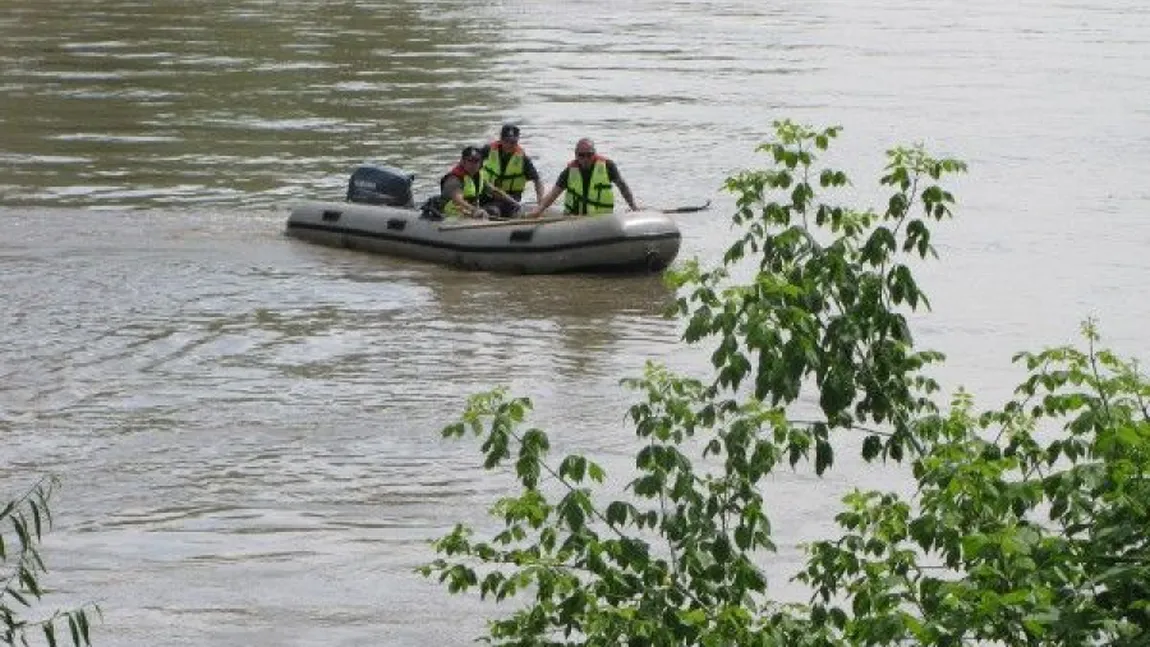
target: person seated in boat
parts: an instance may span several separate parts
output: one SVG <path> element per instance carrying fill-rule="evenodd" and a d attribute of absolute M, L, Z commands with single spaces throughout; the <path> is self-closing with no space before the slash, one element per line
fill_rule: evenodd
<path fill-rule="evenodd" d="M 503 217 L 509 218 L 517 215 L 528 180 L 533 183 L 537 203 L 544 195 L 544 187 L 537 170 L 529 157 L 519 143 L 520 129 L 517 125 L 508 123 L 502 126 L 499 139 L 491 142 L 479 149 L 484 158 L 482 171 L 485 180 L 511 197 L 514 202 L 499 200 L 497 204 Z"/>
<path fill-rule="evenodd" d="M 616 185 L 631 211 L 640 209 L 630 190 L 613 161 L 597 154 L 592 140 L 584 138 L 578 141 L 575 148 L 575 157 L 561 172 L 552 188 L 525 217 L 537 218 L 557 199 L 560 193 L 566 192 L 564 207 L 564 215 L 600 215 L 612 213 L 614 209 L 614 193 L 611 185 Z"/>
<path fill-rule="evenodd" d="M 441 212 L 445 218 L 457 218 L 462 217 L 485 218 L 499 213 L 499 208 L 493 204 L 489 210 L 481 205 L 481 199 L 510 201 L 511 199 L 506 193 L 486 182 L 481 171 L 483 157 L 478 147 L 468 146 L 462 150 L 460 160 L 440 181 L 441 193 Z"/>

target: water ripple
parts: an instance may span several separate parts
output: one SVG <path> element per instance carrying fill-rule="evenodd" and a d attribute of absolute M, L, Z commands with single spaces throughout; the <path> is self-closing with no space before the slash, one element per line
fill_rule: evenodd
<path fill-rule="evenodd" d="M 1071 339 L 1078 317 L 1096 315 L 1118 348 L 1149 351 L 1143 286 L 1149 269 L 1144 169 L 1150 168 L 1150 71 L 1135 64 L 1150 52 L 1150 15 L 1132 3 L 892 1 L 878 5 L 745 0 L 526 2 L 255 0 L 176 3 L 8 0 L 0 18 L 0 421 L 0 487 L 16 492 L 34 472 L 64 473 L 49 561 L 66 595 L 98 597 L 108 616 L 100 645 L 467 645 L 489 611 L 412 576 L 411 567 L 429 558 L 428 540 L 460 520 L 484 525 L 487 504 L 511 489 L 511 477 L 484 473 L 475 441 L 440 438 L 473 392 L 502 385 L 537 402 L 530 423 L 549 430 L 555 452 L 592 451 L 616 480 L 629 475 L 635 439 L 621 415 L 634 396 L 617 385 L 650 358 L 698 374 L 709 366 L 707 351 L 677 345 L 681 324 L 660 316 L 672 295 L 656 278 L 498 277 L 314 246 L 283 237 L 286 209 L 298 198 L 342 198 L 350 168 L 369 160 L 414 172 L 418 197 L 431 193 L 464 144 L 492 139 L 503 121 L 515 121 L 548 184 L 569 159 L 575 138 L 592 136 L 648 206 L 714 203 L 712 211 L 681 216 L 685 256 L 715 261 L 725 247 L 734 200 L 720 191 L 724 176 L 763 161 L 753 148 L 782 116 L 847 127 L 832 162 L 864 177 L 882 167 L 881 147 L 913 140 L 971 161 L 971 176 L 960 180 L 961 217 L 936 234 L 945 262 L 922 269 L 935 309 L 919 330 L 923 344 L 952 354 L 940 379 L 992 397 L 1016 378 L 1004 365 L 1012 351 Z M 781 473 L 770 487 L 784 551 L 770 576 L 785 582 L 802 538 L 827 529 L 840 490 L 877 474 L 849 463 L 833 478 Z"/>

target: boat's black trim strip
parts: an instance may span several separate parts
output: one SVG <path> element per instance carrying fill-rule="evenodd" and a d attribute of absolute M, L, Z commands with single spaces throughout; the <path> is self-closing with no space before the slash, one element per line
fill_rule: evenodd
<path fill-rule="evenodd" d="M 544 246 L 514 246 L 510 244 L 495 246 L 481 246 L 423 239 L 391 233 L 372 231 L 314 223 L 297 223 L 289 222 L 287 227 L 289 231 L 293 229 L 311 230 L 334 234 L 352 236 L 406 243 L 427 247 L 478 253 L 517 253 L 530 254 L 568 250 L 609 245 L 624 242 L 664 240 L 681 238 L 681 234 L 677 232 L 610 237 Z"/>

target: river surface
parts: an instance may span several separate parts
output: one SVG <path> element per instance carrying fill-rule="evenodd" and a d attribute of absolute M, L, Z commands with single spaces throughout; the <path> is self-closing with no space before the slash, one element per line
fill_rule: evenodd
<path fill-rule="evenodd" d="M 485 524 L 484 508 L 508 489 L 508 478 L 483 474 L 475 444 L 438 437 L 471 393 L 498 384 L 535 399 L 534 422 L 550 431 L 557 452 L 591 451 L 617 480 L 626 478 L 635 442 L 622 414 L 635 397 L 617 384 L 651 357 L 705 377 L 708 351 L 677 345 L 680 325 L 659 315 L 670 295 L 657 278 L 519 277 L 472 273 L 312 246 L 283 237 L 283 221 L 294 200 L 341 197 L 350 168 L 367 160 L 415 172 L 418 194 L 428 194 L 464 145 L 493 138 L 503 121 L 514 121 L 549 185 L 580 136 L 594 137 L 646 206 L 667 207 L 715 200 L 711 211 L 680 216 L 684 256 L 717 261 L 729 240 L 730 197 L 719 191 L 725 176 L 764 161 L 754 150 L 779 118 L 846 127 L 830 156 L 870 196 L 887 147 L 918 142 L 970 162 L 971 172 L 954 183 L 959 217 L 935 230 L 941 259 L 920 270 L 935 311 L 915 319 L 920 343 L 951 355 L 938 374 L 948 388 L 964 385 L 992 407 L 1020 375 L 1008 362 L 1012 352 L 1072 341 L 1083 318 L 1096 316 L 1108 343 L 1126 356 L 1150 357 L 1150 182 L 1150 9 L 1132 0 L 875 2 L 743 1 L 524 2 L 251 0 L 4 0 L 0 21 L 0 493 L 7 499 L 47 472 L 62 477 L 45 553 L 60 603 L 96 601 L 105 615 L 94 636 L 99 646 L 467 645 L 498 608 L 454 595 L 411 572 L 434 556 L 426 543 L 460 521 Z M 787 580 L 798 566 L 797 543 L 832 532 L 836 500 L 847 487 L 889 484 L 899 477 L 844 455 L 828 478 L 783 471 L 769 485 L 781 553 L 766 562 L 779 596 L 803 598 Z"/>

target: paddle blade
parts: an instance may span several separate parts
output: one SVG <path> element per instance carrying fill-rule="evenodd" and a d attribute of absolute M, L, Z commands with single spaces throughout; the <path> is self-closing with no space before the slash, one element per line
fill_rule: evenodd
<path fill-rule="evenodd" d="M 690 213 L 703 211 L 709 208 L 711 201 L 707 200 L 705 204 L 693 206 L 682 206 L 673 208 L 663 209 L 659 210 L 663 213 L 668 214 Z"/>

